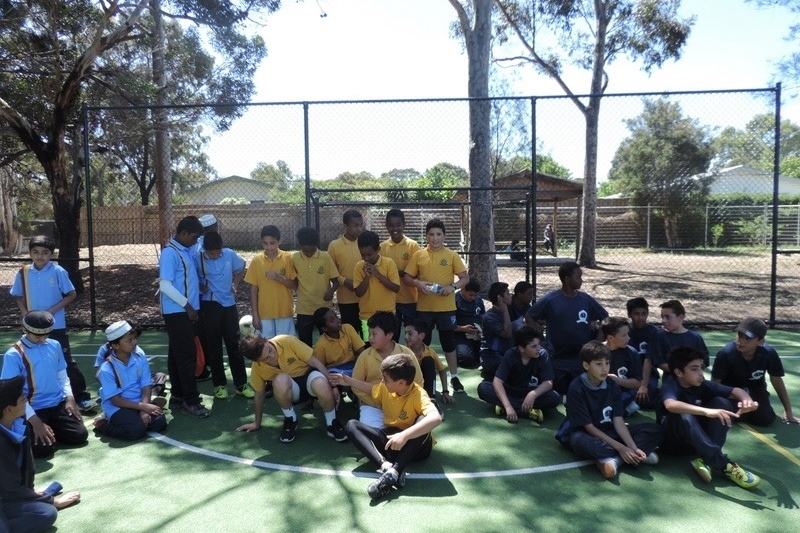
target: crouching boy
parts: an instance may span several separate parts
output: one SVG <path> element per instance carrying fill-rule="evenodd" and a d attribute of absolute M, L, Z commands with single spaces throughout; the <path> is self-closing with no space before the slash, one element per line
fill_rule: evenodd
<path fill-rule="evenodd" d="M 383 380 L 377 384 L 356 380 L 343 374 L 333 374 L 330 381 L 336 385 L 345 385 L 371 394 L 372 399 L 383 412 L 385 427 L 379 430 L 357 420 L 350 420 L 346 427 L 347 434 L 358 449 L 380 469 L 381 477 L 369 485 L 368 492 L 372 498 L 380 498 L 388 494 L 394 486 L 403 486 L 405 482 L 405 470 L 410 461 L 426 459 L 431 454 L 433 443 L 432 430 L 442 422 L 441 417 L 422 386 L 414 382 L 417 369 L 411 354 L 389 355 L 381 364 Z"/>
<path fill-rule="evenodd" d="M 497 414 L 505 416 L 509 423 L 517 422 L 519 416 L 529 417 L 538 422 L 543 422 L 543 409 L 556 408 L 561 402 L 561 398 L 552 388 L 554 376 L 549 354 L 541 346 L 542 333 L 530 326 L 523 326 L 513 334 L 516 347 L 508 350 L 502 358 L 496 373 L 492 381 L 482 381 L 478 387 L 478 395 L 481 399 L 494 406 Z"/>
<path fill-rule="evenodd" d="M 618 385 L 608 377 L 610 365 L 610 353 L 607 347 L 598 341 L 590 341 L 584 345 L 580 351 L 581 364 L 585 372 L 574 379 L 568 388 L 566 408 L 568 428 L 559 428 L 557 438 L 581 457 L 593 459 L 604 478 L 609 479 L 614 477 L 623 462 L 634 466 L 642 464 L 653 465 L 658 464 L 659 458 L 654 452 L 664 438 L 664 428 L 652 422 L 627 426 L 623 419 L 624 411 L 621 391 Z"/>
<path fill-rule="evenodd" d="M 151 402 L 153 384 L 148 361 L 144 356 L 136 352 L 138 333 L 127 321 L 118 321 L 109 326 L 105 332 L 111 350 L 100 367 L 98 376 L 101 386 L 100 393 L 104 415 L 95 419 L 95 429 L 100 434 L 127 440 L 137 440 L 145 436 L 147 431 L 163 431 L 167 426 L 167 421 L 161 407 Z"/>
<path fill-rule="evenodd" d="M 237 431 L 251 432 L 260 429 L 262 421 L 267 382 L 272 382 L 274 397 L 284 416 L 283 426 L 279 437 L 281 442 L 289 443 L 295 439 L 298 420 L 294 405 L 316 397 L 324 411 L 328 436 L 339 442 L 347 441 L 347 437 L 341 424 L 337 418 L 335 409 L 340 399 L 338 388 L 331 389 L 327 368 L 312 353 L 312 348 L 297 338 L 287 335 L 278 335 L 268 340 L 260 336 L 249 334 L 240 342 L 240 350 L 243 356 L 253 361 L 251 372 L 250 383 L 255 391 L 254 404 L 254 422 L 238 426 Z"/>
<path fill-rule="evenodd" d="M 705 379 L 703 372 L 704 352 L 684 345 L 671 351 L 667 358 L 670 374 L 664 381 L 661 394 L 662 408 L 660 413 L 666 432 L 664 447 L 665 451 L 676 453 L 693 453 L 700 456 L 690 463 L 702 480 L 708 484 L 712 478 L 712 469 L 723 473 L 736 484 L 747 489 L 755 488 L 760 482 L 759 477 L 747 471 L 732 461 L 721 451 L 733 420 L 742 414 L 756 410 L 758 406 L 743 389 L 730 387 Z M 732 405 L 731 398 L 737 400 L 737 409 Z"/>

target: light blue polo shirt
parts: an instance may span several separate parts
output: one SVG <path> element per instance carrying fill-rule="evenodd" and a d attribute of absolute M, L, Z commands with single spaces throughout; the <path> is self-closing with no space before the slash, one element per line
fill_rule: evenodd
<path fill-rule="evenodd" d="M 111 353 L 113 351 L 108 343 L 104 343 L 98 350 L 94 364 L 94 368 L 99 369 L 105 360 Z M 133 352 L 143 357 L 147 357 L 145 353 L 138 344 L 136 348 Z"/>
<path fill-rule="evenodd" d="M 32 408 L 36 410 L 57 406 L 65 397 L 64 392 L 58 379 L 58 373 L 67 369 L 61 346 L 57 341 L 48 338 L 44 344 L 34 344 L 23 335 L 19 343 L 26 356 L 26 358 L 13 346 L 5 352 L 0 379 L 7 379 L 20 375 L 24 377 L 23 395 L 28 396 L 32 385 L 33 394 L 29 401 Z M 30 366 L 30 376 L 26 364 L 26 359 Z"/>
<path fill-rule="evenodd" d="M 159 278 L 171 281 L 174 287 L 182 294 L 187 297 L 189 302 L 195 310 L 199 310 L 199 281 L 193 260 L 190 254 L 190 248 L 185 247 L 172 237 L 166 247 L 162 250 L 159 262 Z M 185 309 L 170 298 L 161 293 L 160 297 L 162 314 L 186 313 Z"/>
<path fill-rule="evenodd" d="M 50 261 L 40 271 L 32 263 L 27 270 L 27 290 L 23 289 L 22 272 L 17 272 L 14 282 L 10 290 L 10 294 L 15 297 L 24 297 L 26 301 L 26 306 L 29 311 L 46 311 L 62 300 L 67 293 L 76 289 L 70 280 L 68 274 L 64 268 Z M 54 329 L 66 329 L 65 309 L 61 308 L 53 314 L 54 318 Z"/>
<path fill-rule="evenodd" d="M 235 296 L 232 290 L 232 284 L 234 276 L 245 269 L 245 260 L 229 248 L 222 248 L 220 257 L 215 259 L 208 257 L 204 251 L 199 254 L 196 263 L 198 275 L 201 283 L 208 285 L 209 291 L 201 295 L 201 301 L 216 301 L 224 307 L 230 307 L 235 305 Z"/>
<path fill-rule="evenodd" d="M 113 397 L 118 395 L 127 400 L 138 403 L 141 399 L 142 389 L 152 385 L 150 369 L 146 357 L 133 353 L 126 365 L 116 357 L 116 352 L 112 350 L 111 356 L 100 366 L 99 379 L 101 385 L 100 394 L 103 412 L 109 420 L 120 408 L 114 405 L 111 401 Z"/>

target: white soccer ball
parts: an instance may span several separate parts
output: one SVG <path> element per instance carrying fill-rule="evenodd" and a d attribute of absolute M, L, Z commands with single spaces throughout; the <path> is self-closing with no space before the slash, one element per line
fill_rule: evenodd
<path fill-rule="evenodd" d="M 249 334 L 254 334 L 256 331 L 253 324 L 252 316 L 248 314 L 243 316 L 239 321 L 239 326 L 240 332 L 242 336 L 246 336 Z"/>

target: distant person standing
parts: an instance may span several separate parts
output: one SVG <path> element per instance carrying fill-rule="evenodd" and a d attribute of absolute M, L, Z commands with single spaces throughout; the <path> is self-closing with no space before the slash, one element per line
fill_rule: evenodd
<path fill-rule="evenodd" d="M 549 251 L 551 254 L 555 255 L 555 235 L 551 224 L 547 224 L 544 230 L 543 236 L 544 240 L 543 242 L 545 249 Z"/>
<path fill-rule="evenodd" d="M 413 256 L 420 248 L 418 243 L 404 234 L 405 228 L 405 216 L 401 209 L 390 209 L 386 215 L 385 225 L 390 237 L 381 244 L 380 256 L 392 259 L 396 264 L 401 282 L 404 276 L 405 269 Z M 400 330 L 415 320 L 417 316 L 416 310 L 418 295 L 416 287 L 401 283 L 396 298 L 396 315 L 398 319 L 398 327 L 394 337 L 396 339 L 400 338 Z"/>

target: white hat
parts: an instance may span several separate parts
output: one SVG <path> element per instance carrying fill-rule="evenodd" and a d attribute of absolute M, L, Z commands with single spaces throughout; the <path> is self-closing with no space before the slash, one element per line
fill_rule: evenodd
<path fill-rule="evenodd" d="M 118 321 L 112 324 L 105 330 L 105 334 L 109 343 L 120 339 L 127 333 L 133 329 L 131 325 L 127 321 L 121 320 L 123 321 Z"/>
<path fill-rule="evenodd" d="M 207 214 L 200 217 L 199 220 L 201 224 L 204 228 L 207 228 L 212 226 L 217 223 L 217 220 L 213 214 Z"/>

